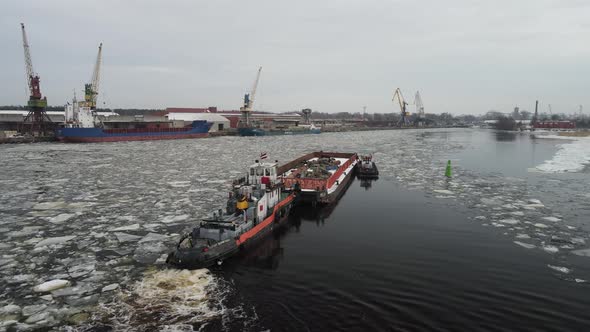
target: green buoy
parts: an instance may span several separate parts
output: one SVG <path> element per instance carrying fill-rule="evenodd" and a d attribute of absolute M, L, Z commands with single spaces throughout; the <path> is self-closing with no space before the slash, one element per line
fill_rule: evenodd
<path fill-rule="evenodd" d="M 451 160 L 448 160 L 447 167 L 446 165 L 445 175 L 447 178 L 451 178 L 452 176 Z"/>

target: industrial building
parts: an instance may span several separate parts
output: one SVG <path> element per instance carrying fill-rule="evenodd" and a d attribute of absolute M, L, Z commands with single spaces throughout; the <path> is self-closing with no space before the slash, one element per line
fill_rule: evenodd
<path fill-rule="evenodd" d="M 267 127 L 296 126 L 304 122 L 301 115 L 297 113 L 277 113 L 251 112 L 250 119 L 254 122 L 262 123 Z M 182 113 L 187 114 L 217 114 L 229 120 L 229 128 L 237 128 L 242 115 L 241 111 L 233 110 L 218 110 L 217 107 L 208 107 L 206 108 L 167 108 L 163 113 L 164 116 L 171 113 L 178 114 Z"/>
<path fill-rule="evenodd" d="M 171 121 L 179 121 L 192 122 L 198 120 L 204 120 L 212 124 L 211 128 L 208 132 L 218 132 L 223 131 L 230 128 L 230 120 L 223 116 L 219 114 L 215 113 L 185 113 L 171 112 L 164 116 Z"/>

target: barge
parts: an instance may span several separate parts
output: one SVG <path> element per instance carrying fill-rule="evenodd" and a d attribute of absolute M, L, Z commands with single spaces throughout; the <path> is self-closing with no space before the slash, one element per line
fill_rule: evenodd
<path fill-rule="evenodd" d="M 299 193 L 302 201 L 314 204 L 329 204 L 334 203 L 345 190 L 352 179 L 358 159 L 357 153 L 347 153 L 325 152 L 321 151 L 311 153 L 301 157 L 278 168 L 286 190 Z"/>

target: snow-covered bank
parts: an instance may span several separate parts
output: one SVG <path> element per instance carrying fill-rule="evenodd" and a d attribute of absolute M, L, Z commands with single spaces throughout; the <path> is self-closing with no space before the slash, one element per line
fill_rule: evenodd
<path fill-rule="evenodd" d="M 559 149 L 553 158 L 536 167 L 536 170 L 544 172 L 560 173 L 565 172 L 578 172 L 583 170 L 585 166 L 590 163 L 590 137 L 568 137 L 553 135 L 545 135 L 543 136 L 537 136 L 537 138 L 558 139 L 566 139 L 567 142 L 559 145 Z"/>

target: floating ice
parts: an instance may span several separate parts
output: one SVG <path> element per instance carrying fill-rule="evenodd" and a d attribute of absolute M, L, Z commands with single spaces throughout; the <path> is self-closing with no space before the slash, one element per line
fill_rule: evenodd
<path fill-rule="evenodd" d="M 172 187 L 178 188 L 187 187 L 191 185 L 191 182 L 189 181 L 171 181 L 173 182 L 168 182 L 168 186 L 169 185 Z"/>
<path fill-rule="evenodd" d="M 184 221 L 190 218 L 191 217 L 187 214 L 183 214 L 185 215 L 173 216 L 168 216 L 164 217 L 161 221 L 164 223 L 172 223 Z"/>
<path fill-rule="evenodd" d="M 140 240 L 139 239 L 139 243 L 142 243 L 156 241 L 163 241 L 167 239 L 168 237 L 165 235 L 154 233 L 149 233 Z"/>
<path fill-rule="evenodd" d="M 119 284 L 115 283 L 106 286 L 102 288 L 101 292 L 107 292 L 112 291 L 119 288 Z"/>
<path fill-rule="evenodd" d="M 525 234 L 520 233 L 516 235 L 516 238 L 519 239 L 530 239 L 530 236 L 526 234 Z"/>
<path fill-rule="evenodd" d="M 127 226 L 123 226 L 109 230 L 112 231 L 129 231 L 138 230 L 140 229 L 140 225 L 136 223 L 136 224 L 129 225 Z"/>
<path fill-rule="evenodd" d="M 518 241 L 514 241 L 514 243 L 525 248 L 530 249 L 535 248 L 536 246 L 531 244 L 525 243 Z"/>
<path fill-rule="evenodd" d="M 115 232 L 115 236 L 116 236 L 118 241 L 121 243 L 129 242 L 133 242 L 137 241 L 143 237 L 135 235 L 119 232 Z"/>
<path fill-rule="evenodd" d="M 551 222 L 558 222 L 562 220 L 558 218 L 553 216 L 549 216 L 551 217 L 544 217 L 541 219 Z"/>
<path fill-rule="evenodd" d="M 0 314 L 16 314 L 21 312 L 21 310 L 20 306 L 12 304 L 8 304 L 10 305 L 5 305 L 4 307 L 0 308 Z"/>
<path fill-rule="evenodd" d="M 559 272 L 566 274 L 568 274 L 572 271 L 569 268 L 557 266 L 552 265 L 548 264 L 547 266 L 552 269 Z"/>
<path fill-rule="evenodd" d="M 52 280 L 36 286 L 32 289 L 36 292 L 48 292 L 62 288 L 70 285 L 70 282 L 66 280 L 56 279 L 57 280 Z"/>
<path fill-rule="evenodd" d="M 566 172 L 579 172 L 583 170 L 585 166 L 590 163 L 590 137 L 567 137 L 572 140 L 572 142 L 559 145 L 560 148 L 552 159 L 546 161 L 542 164 L 536 167 L 539 170 L 545 172 L 559 173 Z"/>
<path fill-rule="evenodd" d="M 546 225 L 541 223 L 536 223 L 532 226 L 534 226 L 538 228 L 547 228 L 550 227 Z"/>
<path fill-rule="evenodd" d="M 572 237 L 571 240 L 572 243 L 581 244 L 585 244 L 586 242 L 586 240 L 582 238 L 576 237 Z"/>
<path fill-rule="evenodd" d="M 30 324 L 31 324 L 46 320 L 51 316 L 50 312 L 44 311 L 46 312 L 42 312 L 29 316 L 25 321 L 25 323 Z"/>
<path fill-rule="evenodd" d="M 453 192 L 449 190 L 448 190 L 436 189 L 438 190 L 433 190 L 433 192 L 441 194 L 450 195 L 454 195 L 454 192 Z"/>
<path fill-rule="evenodd" d="M 35 247 L 39 247 L 65 243 L 77 237 L 73 235 L 71 236 L 65 236 L 59 237 L 47 238 L 39 242 L 35 245 Z"/>
<path fill-rule="evenodd" d="M 506 224 L 514 225 L 519 223 L 519 221 L 515 219 L 504 219 L 500 220 L 501 223 Z"/>
<path fill-rule="evenodd" d="M 483 198 L 482 197 L 481 202 L 482 204 L 489 205 L 500 205 L 501 203 L 502 202 L 495 199 Z"/>
<path fill-rule="evenodd" d="M 555 253 L 559 251 L 559 249 L 555 246 L 549 245 L 545 245 L 544 247 L 543 245 L 543 250 L 549 253 Z"/>
<path fill-rule="evenodd" d="M 33 208 L 33 209 L 38 210 L 45 210 L 58 209 L 62 208 L 66 206 L 66 203 L 63 201 L 58 201 L 54 202 L 44 202 L 36 204 Z"/>
<path fill-rule="evenodd" d="M 71 214 L 63 213 L 49 219 L 49 222 L 57 224 L 62 223 L 70 219 L 75 216 L 75 214 Z"/>
<path fill-rule="evenodd" d="M 583 256 L 590 257 L 590 248 L 585 249 L 573 250 L 572 253 L 579 256 Z"/>
<path fill-rule="evenodd" d="M 87 293 L 91 293 L 95 291 L 98 287 L 96 285 L 87 283 L 82 283 L 72 287 L 68 287 L 59 289 L 52 291 L 51 295 L 55 297 L 63 297 L 77 295 L 75 296 L 80 296 Z"/>
<path fill-rule="evenodd" d="M 39 304 L 37 305 L 33 305 L 25 306 L 22 310 L 22 315 L 25 316 L 30 316 L 42 311 L 46 309 L 47 307 L 47 305 L 43 304 Z"/>

